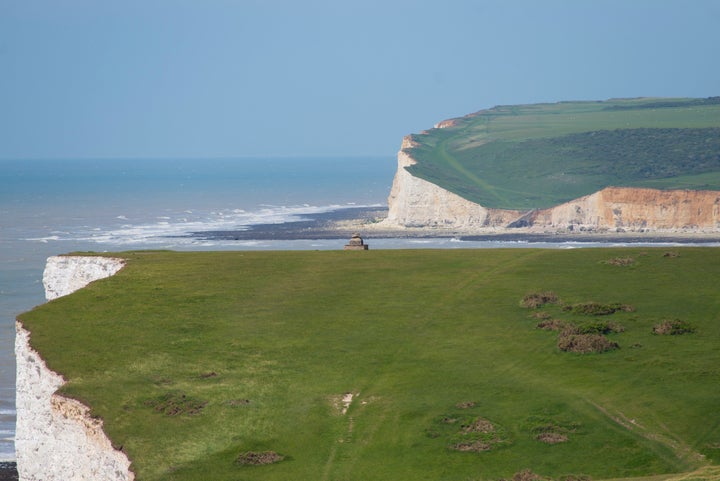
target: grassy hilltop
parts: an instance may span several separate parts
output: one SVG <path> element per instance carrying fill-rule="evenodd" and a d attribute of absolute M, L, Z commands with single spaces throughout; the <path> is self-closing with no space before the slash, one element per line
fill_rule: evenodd
<path fill-rule="evenodd" d="M 189 253 L 133 252 L 118 254 L 129 261 L 123 270 L 69 296 L 59 298 L 20 316 L 49 366 L 70 380 L 63 392 L 84 401 L 103 420 L 111 440 L 129 454 L 139 481 L 182 480 L 387 480 L 496 480 L 529 470 L 538 475 L 567 480 L 630 478 L 705 470 L 693 479 L 720 479 L 720 355 L 720 291 L 712 280 L 720 270 L 720 248 L 620 248 L 564 250 L 507 249 L 493 250 L 326 251 Z M 578 353 L 595 347 L 607 352 Z"/>
<path fill-rule="evenodd" d="M 693 189 L 720 190 L 720 96 L 704 99 L 667 99 L 649 98 L 507 106 L 500 106 L 453 120 L 448 127 L 434 129 L 412 136 L 417 145 L 409 151 L 418 163 L 408 169 L 413 175 L 425 179 L 486 207 L 512 209 L 547 208 L 597 191 L 608 186 L 628 186 L 667 189 Z"/>

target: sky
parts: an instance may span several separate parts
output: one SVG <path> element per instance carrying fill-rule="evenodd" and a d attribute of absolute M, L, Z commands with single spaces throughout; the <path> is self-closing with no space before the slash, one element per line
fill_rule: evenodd
<path fill-rule="evenodd" d="M 720 0 L 361 0 L 0 0 L 0 159 L 135 158 L 189 158 L 267 156 L 380 156 L 396 154 L 403 136 L 432 127 L 437 122 L 498 105 L 645 96 L 704 97 L 720 95 Z"/>

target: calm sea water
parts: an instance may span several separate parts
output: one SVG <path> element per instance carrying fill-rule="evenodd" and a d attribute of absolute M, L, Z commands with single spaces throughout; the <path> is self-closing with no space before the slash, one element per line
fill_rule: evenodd
<path fill-rule="evenodd" d="M 240 229 L 255 224 L 290 222 L 343 207 L 385 205 L 396 166 L 394 156 L 358 158 L 252 158 L 212 160 L 78 160 L 26 161 L 0 160 L 0 461 L 14 459 L 15 402 L 14 319 L 18 314 L 44 302 L 42 274 L 47 256 L 77 251 L 112 251 L 152 248 L 184 250 L 338 249 L 338 240 L 232 241 L 210 241 L 182 236 L 191 232 Z M 528 246 L 523 243 L 484 242 L 464 242 L 451 239 L 372 239 L 373 248 L 443 248 Z M 552 248 L 581 246 L 565 243 L 533 245 Z"/>

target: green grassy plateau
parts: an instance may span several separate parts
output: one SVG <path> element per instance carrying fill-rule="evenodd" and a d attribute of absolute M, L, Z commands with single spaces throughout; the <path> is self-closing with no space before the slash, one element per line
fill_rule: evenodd
<path fill-rule="evenodd" d="M 650 98 L 506 106 L 500 106 L 457 119 L 454 127 L 436 128 L 411 137 L 419 144 L 409 152 L 419 163 L 407 169 L 413 174 L 487 207 L 513 209 L 547 208 L 597 191 L 608 186 L 629 186 L 668 189 L 720 190 L 720 96 L 704 99 L 664 99 Z"/>
<path fill-rule="evenodd" d="M 19 316 L 50 367 L 70 380 L 62 392 L 85 402 L 103 420 L 110 438 L 130 456 L 138 481 L 181 480 L 359 480 L 500 480 L 529 469 L 540 476 L 567 481 L 619 478 L 720 480 L 720 289 L 715 279 L 720 271 L 720 248 L 608 248 L 567 250 L 534 249 L 241 252 L 206 253 L 126 252 L 127 266 L 117 274 Z M 602 353 L 579 354 L 558 349 L 559 332 L 537 328 L 540 322 L 554 321 L 597 337 L 604 331 L 606 341 L 620 348 Z M 691 331 L 678 336 L 653 334 L 654 327 L 675 319 Z M 521 306 L 525 296 L 554 302 L 531 308 Z M 350 392 L 354 396 L 345 414 L 341 399 Z M 264 465 L 246 464 L 261 461 L 280 461 Z"/>

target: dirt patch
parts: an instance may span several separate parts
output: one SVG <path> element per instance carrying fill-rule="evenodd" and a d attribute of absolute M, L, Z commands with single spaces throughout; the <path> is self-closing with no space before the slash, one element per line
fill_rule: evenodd
<path fill-rule="evenodd" d="M 235 462 L 237 465 L 246 466 L 253 466 L 273 464 L 281 461 L 285 459 L 284 456 L 273 451 L 263 451 L 259 452 L 251 451 L 240 453 Z"/>
<path fill-rule="evenodd" d="M 484 452 L 492 450 L 492 444 L 488 442 L 480 440 L 469 442 L 462 442 L 452 445 L 451 448 L 458 451 L 465 452 Z"/>
<path fill-rule="evenodd" d="M 468 409 L 473 407 L 477 404 L 475 402 L 471 401 L 467 401 L 465 402 L 461 402 L 455 405 L 459 409 Z"/>
<path fill-rule="evenodd" d="M 544 443 L 549 444 L 554 444 L 563 443 L 568 441 L 568 436 L 564 434 L 555 432 L 544 432 L 536 436 L 536 439 Z"/>
<path fill-rule="evenodd" d="M 481 418 L 477 418 L 472 422 L 468 424 L 463 424 L 461 427 L 463 433 L 491 433 L 495 432 L 495 428 L 493 424 L 489 421 L 485 419 Z"/>
<path fill-rule="evenodd" d="M 346 415 L 354 399 L 356 399 L 359 395 L 359 393 L 347 392 L 341 395 L 334 395 L 329 397 L 330 402 L 336 411 L 337 412 L 342 415 Z M 365 405 L 365 402 L 361 403 Z"/>

